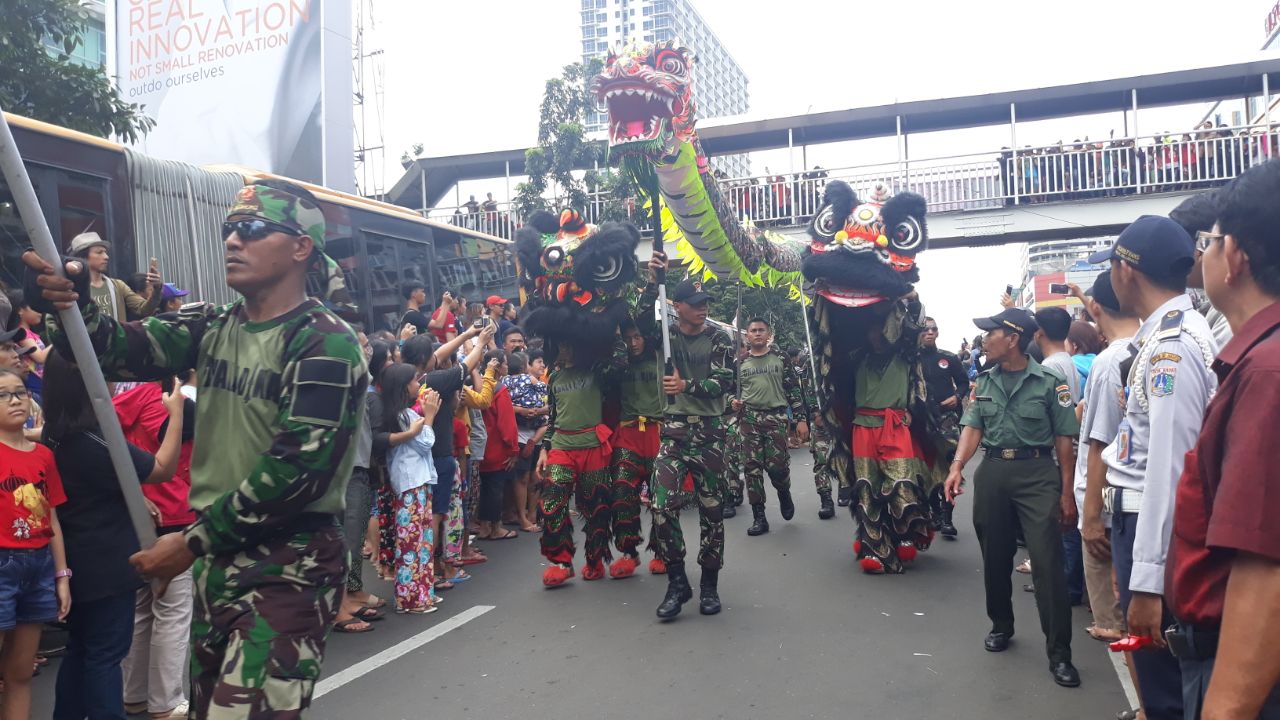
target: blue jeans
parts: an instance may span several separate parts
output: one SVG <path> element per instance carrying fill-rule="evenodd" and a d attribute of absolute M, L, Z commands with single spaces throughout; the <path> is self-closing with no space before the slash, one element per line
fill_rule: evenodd
<path fill-rule="evenodd" d="M 449 513 L 452 493 L 458 468 L 457 460 L 452 454 L 440 457 L 433 457 L 434 466 L 437 472 L 437 483 L 431 487 L 432 515 L 445 515 Z"/>
<path fill-rule="evenodd" d="M 123 704 L 122 663 L 129 651 L 133 637 L 135 592 L 131 591 L 96 600 L 74 602 L 68 619 L 69 635 L 66 654 L 60 665 L 56 685 L 54 720 L 126 720 Z"/>
<path fill-rule="evenodd" d="M 1073 527 L 1063 533 L 1062 539 L 1064 563 L 1066 577 L 1068 598 L 1071 605 L 1079 605 L 1084 601 L 1085 591 L 1081 534 L 1077 528 Z"/>
<path fill-rule="evenodd" d="M 1148 720 L 1183 720 L 1183 687 L 1179 662 L 1168 650 L 1150 647 L 1132 653 L 1134 668 L 1138 678 L 1143 707 Z M 1138 515 L 1134 513 L 1115 513 L 1112 520 L 1112 550 L 1122 613 L 1127 614 L 1132 594 L 1129 587 L 1133 566 L 1132 555 Z M 1161 627 L 1166 628 L 1173 624 L 1173 619 L 1166 604 Z"/>

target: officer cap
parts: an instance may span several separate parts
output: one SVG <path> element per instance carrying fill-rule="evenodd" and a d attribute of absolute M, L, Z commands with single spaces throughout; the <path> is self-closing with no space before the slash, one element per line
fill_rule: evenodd
<path fill-rule="evenodd" d="M 1035 332 L 1038 327 L 1033 315 L 1024 309 L 1016 308 L 1009 308 L 994 316 L 987 318 L 978 318 L 973 321 L 980 330 L 991 331 L 999 329 L 1012 331 L 1024 335 Z"/>
<path fill-rule="evenodd" d="M 1111 248 L 1091 255 L 1088 260 L 1092 265 L 1108 262 L 1114 258 L 1124 260 L 1146 275 L 1159 278 L 1170 278 L 1185 277 L 1194 265 L 1194 240 L 1182 226 L 1167 217 L 1150 215 L 1143 215 L 1133 222 L 1119 235 Z"/>

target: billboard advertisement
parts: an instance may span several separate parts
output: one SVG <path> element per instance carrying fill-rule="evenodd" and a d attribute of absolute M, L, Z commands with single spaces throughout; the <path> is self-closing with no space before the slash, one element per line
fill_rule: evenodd
<path fill-rule="evenodd" d="M 354 190 L 351 64 L 351 4 L 345 0 L 115 0 L 109 20 L 114 26 L 112 66 L 123 98 L 142 105 L 145 113 L 156 120 L 156 126 L 139 144 L 138 149 L 152 156 L 198 164 L 237 164 L 347 191 Z"/>

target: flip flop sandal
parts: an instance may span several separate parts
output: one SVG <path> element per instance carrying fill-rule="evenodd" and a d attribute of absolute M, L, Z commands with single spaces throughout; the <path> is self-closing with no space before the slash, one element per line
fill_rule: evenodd
<path fill-rule="evenodd" d="M 468 581 L 473 577 L 464 571 L 460 571 L 448 580 L 455 584 Z"/>
<path fill-rule="evenodd" d="M 529 525 L 521 528 L 524 532 L 529 533 L 536 533 L 541 531 L 541 527 L 537 525 Z"/>
<path fill-rule="evenodd" d="M 489 558 L 479 555 L 468 558 L 463 558 L 461 562 L 462 566 L 480 564 L 487 562 Z"/>
<path fill-rule="evenodd" d="M 504 534 L 497 536 L 486 537 L 482 539 L 494 541 L 513 539 L 518 537 L 519 533 L 511 530 L 504 530 Z"/>
<path fill-rule="evenodd" d="M 372 622 L 384 620 L 384 616 L 375 609 L 371 607 L 364 607 L 352 613 L 354 617 L 367 622 Z"/>
<path fill-rule="evenodd" d="M 387 601 L 382 598 L 376 598 L 376 601 L 371 603 L 366 603 L 364 604 L 366 608 L 377 610 L 387 607 Z M 370 597 L 376 597 L 375 595 Z"/>
<path fill-rule="evenodd" d="M 452 589 L 454 587 L 453 583 L 447 580 L 440 580 L 435 583 L 434 587 L 436 590 L 445 591 Z"/>
<path fill-rule="evenodd" d="M 424 608 L 418 608 L 409 610 L 401 609 L 394 611 L 398 614 L 423 615 L 433 613 L 439 609 L 434 606 L 429 606 Z"/>
<path fill-rule="evenodd" d="M 332 628 L 334 632 L 346 634 L 360 634 L 370 632 L 376 629 L 370 624 L 357 616 L 350 619 L 335 623 Z M 362 629 L 352 629 L 354 624 L 362 624 L 366 626 Z"/>

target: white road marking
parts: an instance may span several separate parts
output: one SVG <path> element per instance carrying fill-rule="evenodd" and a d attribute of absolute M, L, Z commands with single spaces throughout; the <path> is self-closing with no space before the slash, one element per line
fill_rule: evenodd
<path fill-rule="evenodd" d="M 1112 652 L 1108 651 L 1111 660 L 1131 708 L 1135 708 L 1139 707 L 1139 701 L 1138 696 L 1128 669 L 1124 662 L 1124 653 Z"/>
<path fill-rule="evenodd" d="M 495 606 L 479 605 L 470 608 L 428 629 L 320 681 L 316 686 L 312 698 L 317 699 L 385 665 L 463 625 L 495 609 Z"/>

